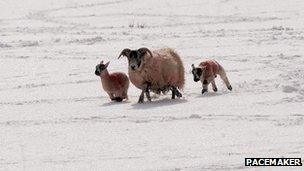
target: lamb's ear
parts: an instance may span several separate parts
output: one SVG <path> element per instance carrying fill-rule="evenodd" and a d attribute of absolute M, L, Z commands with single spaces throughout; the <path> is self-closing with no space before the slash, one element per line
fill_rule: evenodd
<path fill-rule="evenodd" d="M 107 62 L 105 65 L 105 68 L 107 68 L 110 62 L 111 61 Z"/>
<path fill-rule="evenodd" d="M 138 52 L 143 55 L 148 52 L 149 53 L 151 57 L 153 57 L 152 52 L 147 48 L 143 47 L 139 49 L 138 48 Z"/>
<path fill-rule="evenodd" d="M 196 69 L 195 68 L 194 64 L 191 65 L 192 69 Z"/>
<path fill-rule="evenodd" d="M 127 48 L 123 50 L 120 54 L 118 58 L 118 59 L 122 56 L 130 57 L 129 56 L 129 55 L 131 51 L 131 49 Z"/>

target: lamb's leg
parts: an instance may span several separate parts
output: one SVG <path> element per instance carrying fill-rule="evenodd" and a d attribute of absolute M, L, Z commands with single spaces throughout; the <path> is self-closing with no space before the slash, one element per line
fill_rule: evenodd
<path fill-rule="evenodd" d="M 113 94 L 114 93 L 111 93 L 107 92 L 107 93 L 109 96 L 111 100 L 112 101 L 116 100 Z"/>
<path fill-rule="evenodd" d="M 221 78 L 224 82 L 227 88 L 231 91 L 232 89 L 232 87 L 226 75 L 226 73 L 224 69 L 222 67 L 219 73 L 219 74 Z"/>
<path fill-rule="evenodd" d="M 127 91 L 124 91 L 123 94 L 123 98 L 127 100 L 128 100 L 128 98 Z"/>
<path fill-rule="evenodd" d="M 120 102 L 124 99 L 120 97 L 119 97 L 115 97 L 115 100 L 118 102 Z"/>
<path fill-rule="evenodd" d="M 204 79 L 202 84 L 203 88 L 201 93 L 204 94 L 206 92 L 208 92 L 208 86 L 210 82 L 205 79 L 205 81 Z"/>
<path fill-rule="evenodd" d="M 122 100 L 118 99 L 117 101 L 122 101 L 124 99 L 128 99 L 127 92 L 127 90 L 123 89 L 124 90 L 119 90 L 116 95 L 116 97 L 122 98 L 120 99 Z"/>
<path fill-rule="evenodd" d="M 218 88 L 217 90 L 217 87 L 215 83 L 215 80 L 214 78 L 211 82 L 213 91 L 216 92 L 217 92 Z M 213 77 L 215 78 L 217 76 Z"/>

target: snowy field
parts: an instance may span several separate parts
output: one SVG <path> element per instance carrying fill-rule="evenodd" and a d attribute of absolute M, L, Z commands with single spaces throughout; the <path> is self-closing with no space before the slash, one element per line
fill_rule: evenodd
<path fill-rule="evenodd" d="M 162 171 L 183 170 L 303 170 L 303 167 L 283 167 L 254 168 L 244 166 L 244 157 L 302 157 L 303 164 L 304 154 L 304 1 L 273 0 L 190 0 L 186 1 L 180 0 L 99 0 L 0 0 L 0 170 L 158 170 Z M 137 49 L 141 47 L 155 48 L 172 47 L 181 55 L 185 68 L 186 83 L 182 99 L 170 100 L 171 93 L 153 100 L 149 103 L 137 104 L 140 91 L 131 84 L 129 91 L 129 101 L 120 103 L 110 102 L 108 97 L 101 87 L 100 78 L 94 75 L 95 66 L 101 60 L 110 61 L 109 70 L 127 72 L 127 58 L 116 59 L 123 48 Z M 220 90 L 216 93 L 211 91 L 201 96 L 201 84 L 194 82 L 190 71 L 192 63 L 197 64 L 205 58 L 215 59 L 225 67 L 233 89 L 230 93 L 219 78 L 215 79 Z"/>

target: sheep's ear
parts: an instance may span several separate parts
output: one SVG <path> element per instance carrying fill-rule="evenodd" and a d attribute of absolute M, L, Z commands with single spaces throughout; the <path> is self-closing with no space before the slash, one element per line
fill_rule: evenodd
<path fill-rule="evenodd" d="M 118 58 L 118 59 L 122 56 L 130 57 L 129 56 L 129 55 L 131 51 L 132 50 L 127 48 L 123 50 L 120 54 Z"/>
<path fill-rule="evenodd" d="M 105 68 L 107 68 L 110 62 L 111 61 L 107 62 L 105 65 Z"/>
<path fill-rule="evenodd" d="M 99 63 L 102 64 L 103 64 L 103 60 Z"/>
<path fill-rule="evenodd" d="M 149 53 L 151 57 L 153 57 L 152 52 L 147 48 L 143 47 L 139 49 L 138 48 L 138 52 L 143 55 L 148 52 Z"/>

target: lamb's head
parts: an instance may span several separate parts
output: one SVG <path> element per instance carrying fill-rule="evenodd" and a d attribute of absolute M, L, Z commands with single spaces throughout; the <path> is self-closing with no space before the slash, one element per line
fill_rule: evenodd
<path fill-rule="evenodd" d="M 100 76 L 103 72 L 104 71 L 106 70 L 110 62 L 108 62 L 105 64 L 104 65 L 103 61 L 101 61 L 100 64 L 96 65 L 95 74 L 95 75 Z"/>
<path fill-rule="evenodd" d="M 201 76 L 204 75 L 205 68 L 197 67 L 194 66 L 194 64 L 190 65 L 192 66 L 192 72 L 194 81 L 196 82 L 200 81 Z"/>
<path fill-rule="evenodd" d="M 147 52 L 151 57 L 152 55 L 151 51 L 147 48 L 144 48 L 144 47 L 137 50 L 132 50 L 127 48 L 123 50 L 120 54 L 118 58 L 120 58 L 122 56 L 126 56 L 128 58 L 129 68 L 130 69 L 134 71 L 138 70 L 143 62 L 145 58 L 144 58 Z"/>

